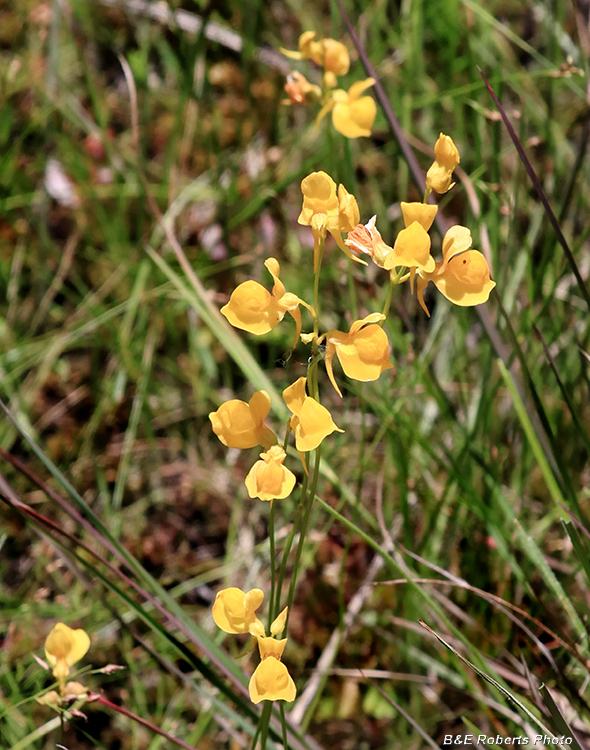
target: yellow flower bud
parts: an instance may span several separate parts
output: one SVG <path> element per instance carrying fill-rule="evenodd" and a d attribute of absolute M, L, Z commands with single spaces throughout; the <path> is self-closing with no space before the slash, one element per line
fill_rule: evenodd
<path fill-rule="evenodd" d="M 213 430 L 223 444 L 228 447 L 245 449 L 261 445 L 266 448 L 276 443 L 276 435 L 262 423 L 270 411 L 271 400 L 267 392 L 262 390 L 255 393 L 248 404 L 238 399 L 233 399 L 221 405 L 217 411 L 209 414 Z"/>
<path fill-rule="evenodd" d="M 435 157 L 436 161 L 450 171 L 453 171 L 460 162 L 460 158 L 459 153 L 451 137 L 440 133 L 439 137 L 434 147 Z"/>
<path fill-rule="evenodd" d="M 52 667 L 53 674 L 58 681 L 63 681 L 68 674 L 71 666 L 85 655 L 90 645 L 90 639 L 86 632 L 81 629 L 73 630 L 63 623 L 57 623 L 46 638 L 45 645 L 45 653 L 47 661 Z"/>
<path fill-rule="evenodd" d="M 256 462 L 246 477 L 245 483 L 251 498 L 257 497 L 264 501 L 270 501 L 274 499 L 283 499 L 290 495 L 296 483 L 296 477 L 290 470 L 282 465 L 287 455 L 280 445 L 273 445 L 268 451 L 260 454 L 262 460 Z"/>
<path fill-rule="evenodd" d="M 281 634 L 285 628 L 288 612 L 289 607 L 285 607 L 281 613 L 277 616 L 271 625 L 270 629 L 273 636 L 277 636 Z"/>
<path fill-rule="evenodd" d="M 347 333 L 336 330 L 332 330 L 326 334 L 326 368 L 330 379 L 337 392 L 342 395 L 334 377 L 332 365 L 333 355 L 337 355 L 343 370 L 348 377 L 361 381 L 375 381 L 382 372 L 393 367 L 389 359 L 389 345 L 387 336 L 378 322 L 384 319 L 384 315 L 380 313 L 374 313 L 354 322 Z"/>
<path fill-rule="evenodd" d="M 459 153 L 452 139 L 441 132 L 434 148 L 435 156 L 435 160 L 427 173 L 426 180 L 426 186 L 428 190 L 433 190 L 440 194 L 445 193 L 452 188 L 455 183 L 451 183 L 453 170 L 460 162 Z"/>
<path fill-rule="evenodd" d="M 218 627 L 225 632 L 234 634 L 249 633 L 251 628 L 262 626 L 255 613 L 262 603 L 265 594 L 259 589 L 253 589 L 245 593 L 235 586 L 222 590 L 217 593 L 215 602 L 212 609 L 213 618 Z"/>

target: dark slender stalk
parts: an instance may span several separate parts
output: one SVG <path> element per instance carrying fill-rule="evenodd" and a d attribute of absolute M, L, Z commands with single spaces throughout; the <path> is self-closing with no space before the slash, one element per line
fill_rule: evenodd
<path fill-rule="evenodd" d="M 590 294 L 581 275 L 575 259 L 541 183 L 510 120 L 483 72 L 478 68 L 484 82 L 502 118 L 515 147 L 543 206 L 557 237 L 559 243 L 562 247 L 576 279 L 582 296 L 590 310 Z"/>

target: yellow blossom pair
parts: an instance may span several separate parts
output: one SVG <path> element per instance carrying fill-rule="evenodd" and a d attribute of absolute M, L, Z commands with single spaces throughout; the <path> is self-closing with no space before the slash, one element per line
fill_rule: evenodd
<path fill-rule="evenodd" d="M 483 254 L 475 250 L 468 250 L 473 242 L 468 228 L 459 225 L 451 227 L 445 235 L 442 246 L 443 260 L 435 262 L 430 253 L 430 240 L 426 230 L 431 225 L 437 210 L 435 206 L 417 203 L 411 204 L 401 204 L 406 228 L 400 232 L 393 248 L 385 244 L 375 225 L 376 216 L 366 225 L 358 225 L 346 240 L 349 247 L 370 255 L 376 264 L 388 270 L 403 266 L 410 269 L 410 279 L 418 272 L 417 295 L 422 307 L 429 316 L 422 293 L 431 280 L 445 297 L 458 306 L 472 306 L 486 302 L 495 284 L 490 278 L 490 271 Z"/>
<path fill-rule="evenodd" d="M 299 51 L 280 50 L 288 57 L 299 60 L 310 59 L 324 69 L 323 82 L 325 91 L 324 104 L 316 120 L 316 128 L 327 113 L 332 112 L 332 122 L 336 130 L 348 138 L 356 138 L 370 135 L 377 111 L 376 103 L 371 96 L 361 95 L 376 82 L 371 78 L 356 82 L 347 91 L 340 88 L 333 91 L 337 84 L 337 77 L 347 73 L 350 65 L 350 61 L 347 49 L 342 43 L 332 39 L 324 39 L 316 40 L 316 32 L 304 32 L 299 39 Z M 307 80 L 301 73 L 295 72 L 288 76 L 285 87 L 290 103 L 308 103 L 319 100 L 321 96 L 321 89 Z"/>
<path fill-rule="evenodd" d="M 284 700 L 290 702 L 296 698 L 295 684 L 281 658 L 288 638 L 280 639 L 275 638 L 284 631 L 288 611 L 286 607 L 271 624 L 271 636 L 267 636 L 263 625 L 256 615 L 256 611 L 262 603 L 265 594 L 259 589 L 253 589 L 245 593 L 238 588 L 232 587 L 218 592 L 212 611 L 215 623 L 227 633 L 240 634 L 248 633 L 257 640 L 261 661 L 250 679 L 249 692 L 251 700 L 255 703 L 265 700 Z"/>

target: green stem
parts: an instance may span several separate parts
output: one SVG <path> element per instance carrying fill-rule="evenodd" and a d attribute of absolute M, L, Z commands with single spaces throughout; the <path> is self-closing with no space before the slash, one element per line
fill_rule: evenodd
<path fill-rule="evenodd" d="M 303 483 L 302 483 L 300 499 L 297 509 L 297 513 L 295 518 L 283 552 L 283 556 L 281 562 L 276 590 L 275 603 L 275 610 L 272 614 L 271 621 L 279 614 L 279 610 L 283 583 L 285 578 L 287 562 L 303 509 L 304 505 L 304 499 L 306 495 L 309 479 L 307 473 L 304 473 Z"/>
<path fill-rule="evenodd" d="M 292 575 L 289 587 L 287 605 L 289 608 L 285 625 L 286 630 L 288 621 L 294 597 L 299 570 L 299 566 L 306 535 L 311 509 L 315 498 L 319 475 L 319 469 L 321 457 L 321 445 L 315 450 L 315 461 L 311 486 L 306 499 L 303 518 L 301 525 L 299 539 L 296 552 Z"/>
<path fill-rule="evenodd" d="M 274 500 L 270 500 L 269 529 L 270 560 L 271 566 L 271 587 L 269 605 L 268 626 L 269 632 L 271 624 L 273 621 L 274 604 L 276 588 L 276 575 L 275 564 L 276 560 L 275 553 L 275 505 Z"/>
<path fill-rule="evenodd" d="M 265 750 L 268 734 L 270 717 L 272 708 L 272 701 L 265 701 L 263 709 L 261 713 L 259 724 L 260 728 L 261 742 L 261 750 Z M 253 744 L 252 750 L 254 750 L 254 746 Z"/>
<path fill-rule="evenodd" d="M 285 714 L 284 703 L 280 701 L 279 705 L 281 722 L 282 726 L 282 735 L 284 750 L 289 750 L 288 744 L 287 733 L 287 727 Z"/>
<path fill-rule="evenodd" d="M 394 275 L 393 271 L 390 275 L 390 281 L 385 301 L 382 312 L 383 315 L 387 316 L 390 308 L 393 292 L 394 287 L 398 285 L 406 272 L 406 267 L 401 267 Z M 383 320 L 379 323 L 382 327 L 385 321 Z"/>
<path fill-rule="evenodd" d="M 316 239 L 316 247 L 314 250 L 314 272 L 315 276 L 314 281 L 314 300 L 313 304 L 314 310 L 314 341 L 318 339 L 319 333 L 319 282 L 325 242 L 325 235 Z"/>

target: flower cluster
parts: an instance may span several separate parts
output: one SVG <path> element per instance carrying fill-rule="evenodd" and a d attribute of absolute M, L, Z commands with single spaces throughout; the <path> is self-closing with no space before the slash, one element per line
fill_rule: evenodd
<path fill-rule="evenodd" d="M 302 73 L 296 71 L 288 76 L 285 88 L 288 98 L 286 104 L 309 104 L 321 101 L 322 107 L 316 119 L 316 126 L 331 111 L 334 128 L 348 138 L 356 138 L 370 135 L 377 111 L 375 100 L 370 96 L 362 94 L 375 83 L 373 77 L 353 83 L 348 90 L 337 88 L 338 77 L 346 74 L 350 66 L 350 59 L 346 46 L 339 41 L 329 38 L 316 39 L 316 33 L 308 30 L 299 37 L 298 51 L 280 50 L 284 54 L 294 60 L 309 60 L 323 69 L 322 87 L 309 82 Z"/>
<path fill-rule="evenodd" d="M 284 609 L 272 623 L 270 629 L 271 635 L 267 636 L 263 625 L 256 615 L 256 611 L 262 603 L 265 594 L 259 589 L 253 589 L 245 593 L 238 588 L 232 587 L 219 591 L 212 609 L 213 619 L 218 627 L 225 632 L 233 634 L 250 634 L 258 645 L 261 661 L 252 675 L 249 685 L 250 698 L 255 704 L 265 700 L 273 701 L 278 700 L 293 701 L 296 696 L 295 684 L 281 658 L 288 639 L 276 638 L 285 630 L 288 608 Z"/>
<path fill-rule="evenodd" d="M 444 296 L 458 306 L 472 306 L 486 302 L 495 284 L 491 279 L 487 261 L 481 252 L 471 249 L 472 239 L 468 228 L 458 225 L 452 227 L 446 232 L 442 245 L 442 259 L 436 262 L 431 253 L 431 241 L 428 232 L 434 220 L 439 207 L 425 203 L 431 191 L 445 193 L 453 187 L 452 177 L 454 169 L 460 161 L 458 150 L 450 137 L 441 133 L 435 145 L 435 161 L 427 172 L 425 197 L 424 202 L 400 203 L 405 227 L 398 234 L 392 247 L 386 244 L 376 226 L 376 215 L 365 225 L 359 224 L 347 236 L 345 243 L 351 250 L 369 255 L 375 264 L 391 272 L 392 281 L 399 283 L 409 277 L 412 292 L 416 275 L 417 297 L 426 314 L 430 315 L 423 298 L 425 288 L 431 280 Z M 408 271 L 407 275 L 400 275 L 395 272 L 400 268 Z"/>
<path fill-rule="evenodd" d="M 280 265 L 274 257 L 264 263 L 274 282 L 271 292 L 255 280 L 244 281 L 236 288 L 220 311 L 232 325 L 259 337 L 276 328 L 289 312 L 296 325 L 295 341 L 312 345 L 307 373 L 283 390 L 282 397 L 290 413 L 283 440 L 265 423 L 271 408 L 271 398 L 265 390 L 255 392 L 248 403 L 235 399 L 226 402 L 209 415 L 215 433 L 226 447 L 245 449 L 261 446 L 263 450 L 244 480 L 249 496 L 270 502 L 272 519 L 273 501 L 288 498 L 298 482 L 294 473 L 285 465 L 288 441 L 292 435 L 306 475 L 302 484 L 302 504 L 306 508 L 299 535 L 302 542 L 318 476 L 312 477 L 306 454 L 319 450 L 322 443 L 333 432 L 343 432 L 319 398 L 318 365 L 324 360 L 327 376 L 338 395 L 343 397 L 334 372 L 335 358 L 346 376 L 356 381 L 376 381 L 382 373 L 393 369 L 387 336 L 383 328 L 393 287 L 408 279 L 427 315 L 423 294 L 430 280 L 451 302 L 465 307 L 486 301 L 494 285 L 484 255 L 471 248 L 471 235 L 467 228 L 455 225 L 444 235 L 441 261 L 433 258 L 429 232 L 439 208 L 426 202 L 432 190 L 443 194 L 453 187 L 452 174 L 460 158 L 451 137 L 441 134 L 435 146 L 435 160 L 427 175 L 424 202 L 401 202 L 404 225 L 391 247 L 383 239 L 376 226 L 376 216 L 363 226 L 356 198 L 323 171 L 310 173 L 301 183 L 303 203 L 297 223 L 311 228 L 314 240 L 314 296 L 312 305 L 287 289 L 280 277 Z M 278 638 L 285 628 L 288 608 L 295 588 L 292 579 L 287 606 L 271 625 L 269 637 L 256 614 L 265 596 L 260 588 L 245 593 L 234 587 L 219 592 L 212 610 L 216 624 L 228 633 L 249 633 L 257 643 L 262 660 L 251 678 L 249 690 L 252 700 L 295 700 L 296 687 L 281 659 L 287 639 Z M 360 319 L 349 321 L 348 330 L 332 329 L 320 334 L 320 307 L 319 278 L 328 234 L 348 258 L 364 264 L 363 254 L 390 274 L 390 290 L 383 312 L 370 312 Z M 343 46 L 333 40 L 315 40 L 315 34 L 306 34 L 300 41 L 299 59 L 308 58 L 325 67 L 325 83 L 349 67 Z M 273 579 L 271 602 L 280 600 L 285 564 L 284 557 L 277 588 Z M 311 316 L 312 331 L 303 334 L 303 314 Z M 318 471 L 319 451 L 314 470 Z M 289 554 L 290 541 L 284 553 Z"/>

